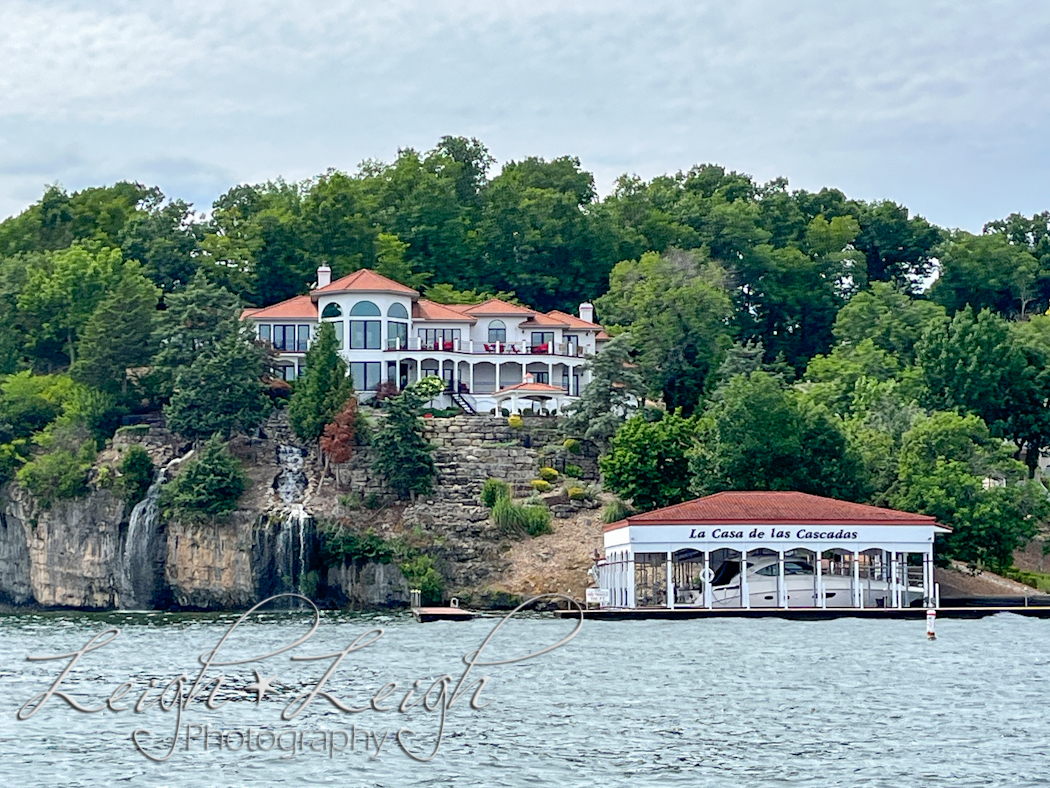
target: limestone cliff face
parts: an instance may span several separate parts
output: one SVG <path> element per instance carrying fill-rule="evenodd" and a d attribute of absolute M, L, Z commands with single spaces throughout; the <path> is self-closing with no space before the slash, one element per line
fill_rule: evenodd
<path fill-rule="evenodd" d="M 42 606 L 105 609 L 117 606 L 119 599 L 122 524 L 125 518 L 124 503 L 108 490 L 99 490 L 81 500 L 56 502 L 50 509 L 42 510 L 29 494 L 16 485 L 8 485 L 6 492 L 0 529 L 3 533 L 0 545 L 0 593 L 9 603 L 22 604 L 32 602 Z"/>
<path fill-rule="evenodd" d="M 201 609 L 225 609 L 249 607 L 257 602 L 253 577 L 252 556 L 254 527 L 257 516 L 250 512 L 239 511 L 221 520 L 202 523 L 190 523 L 170 522 L 167 529 L 167 547 L 163 578 L 170 589 L 174 603 L 180 608 Z"/>

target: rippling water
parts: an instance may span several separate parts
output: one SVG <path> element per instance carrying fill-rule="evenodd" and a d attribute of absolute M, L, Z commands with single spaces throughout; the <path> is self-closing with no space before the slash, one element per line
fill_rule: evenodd
<path fill-rule="evenodd" d="M 292 722 L 279 719 L 291 699 L 313 686 L 332 660 L 290 663 L 289 654 L 334 654 L 373 626 L 386 629 L 381 640 L 349 656 L 325 687 L 344 702 L 360 706 L 387 681 L 428 686 L 442 673 L 461 674 L 463 654 L 477 648 L 494 626 L 494 620 L 419 625 L 409 618 L 325 615 L 311 642 L 265 662 L 224 668 L 234 685 L 220 694 L 230 703 L 212 712 L 200 701 L 191 702 L 182 723 L 208 725 L 215 743 L 218 730 L 304 731 L 303 743 L 358 725 L 356 752 L 233 752 L 193 741 L 187 753 L 183 733 L 169 761 L 153 764 L 136 751 L 129 737 L 136 727 L 154 730 L 153 749 L 174 726 L 174 712 L 79 714 L 52 697 L 31 720 L 17 721 L 18 707 L 50 685 L 68 660 L 27 663 L 26 655 L 72 652 L 110 625 L 123 629 L 116 641 L 84 657 L 62 685 L 83 705 L 100 705 L 121 681 L 136 681 L 132 705 L 151 677 L 166 683 L 182 672 L 196 674 L 198 655 L 214 647 L 234 617 L 151 614 L 0 616 L 0 779 L 11 788 L 132 784 L 158 786 L 327 785 L 354 786 L 775 786 L 1050 785 L 1050 725 L 1046 711 L 1050 623 L 1006 615 L 975 621 L 939 621 L 936 642 L 926 642 L 924 621 L 841 620 L 825 622 L 727 619 L 672 622 L 588 622 L 568 645 L 529 661 L 475 670 L 492 678 L 481 694 L 491 705 L 474 712 L 463 699 L 449 708 L 443 744 L 430 763 L 414 762 L 391 739 L 401 726 L 416 730 L 411 746 L 427 751 L 435 740 L 438 712 L 341 714 L 320 698 Z M 308 615 L 274 615 L 236 630 L 223 653 L 247 656 L 288 645 L 307 630 Z M 571 623 L 536 617 L 508 622 L 485 652 L 491 659 L 521 654 L 555 642 L 571 630 Z M 278 675 L 277 693 L 258 703 L 240 690 L 253 680 L 252 666 L 266 676 Z M 376 758 L 360 746 L 364 731 L 390 734 Z"/>

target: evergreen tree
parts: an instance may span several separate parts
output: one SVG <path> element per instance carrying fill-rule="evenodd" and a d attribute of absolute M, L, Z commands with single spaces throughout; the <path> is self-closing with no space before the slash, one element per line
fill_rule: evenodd
<path fill-rule="evenodd" d="M 383 404 L 386 416 L 372 443 L 377 455 L 375 466 L 384 476 L 391 487 L 402 497 L 407 497 L 411 494 L 425 494 L 431 491 L 435 468 L 432 456 L 433 446 L 423 439 L 420 412 L 429 392 L 422 393 L 410 387 L 394 397 L 385 400 Z"/>
<path fill-rule="evenodd" d="M 253 342 L 247 328 L 229 334 L 215 345 L 202 352 L 192 364 L 178 373 L 169 405 L 165 409 L 168 425 L 172 430 L 186 437 L 197 438 L 220 434 L 228 438 L 232 433 L 249 431 L 257 427 L 265 417 L 270 407 L 262 381 L 265 351 Z"/>
<path fill-rule="evenodd" d="M 238 330 L 239 305 L 238 298 L 225 289 L 213 283 L 201 269 L 194 276 L 185 289 L 165 296 L 166 309 L 157 320 L 153 343 L 157 351 L 153 363 L 154 376 L 161 396 L 170 396 L 176 375 L 181 368 L 189 366 L 202 352 L 218 343 L 221 339 Z"/>
<path fill-rule="evenodd" d="M 321 436 L 326 425 L 332 422 L 354 392 L 352 380 L 348 377 L 346 364 L 339 355 L 333 326 L 329 323 L 323 323 L 313 344 L 306 355 L 306 370 L 296 383 L 288 408 L 288 415 L 292 426 L 298 436 L 305 441 L 317 441 Z"/>
<path fill-rule="evenodd" d="M 183 466 L 175 479 L 162 488 L 160 502 L 162 509 L 188 519 L 199 519 L 221 516 L 234 510 L 240 496 L 247 487 L 247 481 L 239 463 L 228 451 L 220 437 L 216 433 L 204 445 L 197 456 L 191 458 Z"/>
<path fill-rule="evenodd" d="M 591 358 L 584 364 L 584 370 L 591 373 L 591 382 L 582 392 L 580 397 L 567 408 L 568 416 L 562 424 L 562 430 L 566 435 L 583 437 L 604 447 L 625 421 L 644 405 L 646 386 L 635 357 L 636 353 L 630 334 L 621 334 L 608 342 L 602 352 Z"/>
<path fill-rule="evenodd" d="M 145 366 L 151 358 L 151 331 L 156 312 L 159 290 L 140 273 L 137 264 L 129 263 L 124 266 L 124 274 L 115 288 L 102 302 L 89 319 L 83 330 L 78 346 L 77 360 L 70 371 L 73 378 L 110 394 L 126 394 L 128 385 L 127 369 Z"/>

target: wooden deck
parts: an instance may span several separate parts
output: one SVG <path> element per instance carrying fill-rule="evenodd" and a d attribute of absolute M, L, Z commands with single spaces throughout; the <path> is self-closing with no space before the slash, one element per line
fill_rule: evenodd
<path fill-rule="evenodd" d="M 465 621 L 470 620 L 476 617 L 478 613 L 456 607 L 415 607 L 410 610 L 419 623 L 425 623 L 437 621 Z"/>

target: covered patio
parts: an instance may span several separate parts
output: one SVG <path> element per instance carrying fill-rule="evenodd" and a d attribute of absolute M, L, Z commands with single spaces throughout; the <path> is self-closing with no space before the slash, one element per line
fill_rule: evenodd
<path fill-rule="evenodd" d="M 605 529 L 605 558 L 597 564 L 597 583 L 607 601 L 602 607 L 633 609 L 651 607 L 725 609 L 778 608 L 901 608 L 938 605 L 938 595 L 933 572 L 933 543 L 936 534 L 949 532 L 931 517 L 830 499 L 796 492 L 725 492 L 611 523 Z"/>

